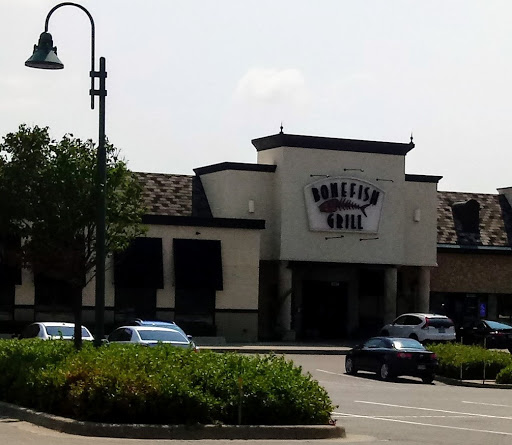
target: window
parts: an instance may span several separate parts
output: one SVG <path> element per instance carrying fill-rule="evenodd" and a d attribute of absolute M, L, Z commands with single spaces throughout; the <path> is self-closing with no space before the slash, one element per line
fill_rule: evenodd
<path fill-rule="evenodd" d="M 407 317 L 405 316 L 401 316 L 395 320 L 393 324 L 400 325 L 406 325 L 407 323 L 406 324 Z"/>
<path fill-rule="evenodd" d="M 131 339 L 132 333 L 130 329 L 124 328 L 118 328 L 118 329 L 111 333 L 108 339 L 110 341 L 130 341 Z"/>
<path fill-rule="evenodd" d="M 156 309 L 156 289 L 126 288 L 119 288 L 115 287 L 115 321 L 120 322 L 134 318 L 151 319 L 155 319 Z"/>
<path fill-rule="evenodd" d="M 40 329 L 39 325 L 35 324 L 31 324 L 25 328 L 21 335 L 21 338 L 33 338 L 37 337 L 40 331 Z"/>
<path fill-rule="evenodd" d="M 385 345 L 382 340 L 378 339 L 370 339 L 364 346 L 367 348 L 372 349 L 384 347 Z"/>
<path fill-rule="evenodd" d="M 63 281 L 52 278 L 42 274 L 37 274 L 34 279 L 35 287 L 35 305 L 43 308 L 46 310 L 61 311 L 70 311 L 73 303 L 72 298 L 74 290 L 70 284 Z"/>
<path fill-rule="evenodd" d="M 498 319 L 504 321 L 511 323 L 512 321 L 512 294 L 504 294 L 502 295 L 498 295 L 497 304 L 498 315 Z"/>

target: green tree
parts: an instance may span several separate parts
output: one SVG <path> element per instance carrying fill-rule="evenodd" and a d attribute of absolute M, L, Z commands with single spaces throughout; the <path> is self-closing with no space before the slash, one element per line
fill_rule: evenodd
<path fill-rule="evenodd" d="M 7 134 L 0 145 L 0 238 L 11 240 L 13 236 L 23 240 L 17 256 L 9 255 L 9 259 L 16 258 L 21 266 L 31 268 L 34 274 L 40 274 L 65 282 L 70 288 L 75 321 L 75 346 L 81 348 L 82 295 L 83 287 L 95 276 L 95 264 L 96 220 L 98 196 L 97 175 L 97 149 L 91 140 L 86 141 L 75 138 L 70 133 L 58 141 L 50 139 L 48 128 L 20 126 L 17 132 Z M 107 143 L 106 226 L 106 250 L 107 254 L 125 249 L 133 238 L 144 233 L 145 229 L 141 222 L 144 211 L 141 186 L 113 145 Z"/>

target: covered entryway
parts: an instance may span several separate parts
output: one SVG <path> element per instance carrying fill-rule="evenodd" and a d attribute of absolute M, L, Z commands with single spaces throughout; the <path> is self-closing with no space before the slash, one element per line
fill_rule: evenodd
<path fill-rule="evenodd" d="M 302 297 L 302 320 L 300 336 L 303 340 L 318 340 L 337 339 L 345 337 L 347 333 L 348 291 L 348 286 L 346 282 L 333 281 L 303 280 Z"/>

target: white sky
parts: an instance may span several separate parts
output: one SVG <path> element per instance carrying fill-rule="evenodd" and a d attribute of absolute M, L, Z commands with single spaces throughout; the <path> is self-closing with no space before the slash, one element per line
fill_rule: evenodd
<path fill-rule="evenodd" d="M 100 56 L 107 58 L 107 136 L 121 151 L 133 171 L 192 174 L 194 168 L 226 161 L 256 163 L 256 152 L 250 140 L 277 133 L 282 120 L 285 133 L 357 139 L 408 142 L 412 131 L 416 146 L 406 157 L 406 173 L 442 175 L 439 190 L 496 193 L 496 188 L 512 186 L 511 162 L 512 114 L 512 0 L 84 0 L 80 3 L 90 11 L 96 24 L 96 64 Z M 76 7 L 64 6 L 53 14 L 48 27 L 66 69 L 58 71 L 35 70 L 23 66 L 44 27 L 45 16 L 59 1 L 35 0 L 1 0 L 0 21 L 3 36 L 0 57 L 0 136 L 16 130 L 21 123 L 50 127 L 52 137 L 60 139 L 64 133 L 97 140 L 99 111 L 90 109 L 89 87 L 90 53 L 90 24 L 86 15 Z"/>

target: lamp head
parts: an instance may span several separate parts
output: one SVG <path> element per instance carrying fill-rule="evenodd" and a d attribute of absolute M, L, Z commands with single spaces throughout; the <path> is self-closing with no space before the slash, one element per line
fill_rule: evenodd
<path fill-rule="evenodd" d="M 57 48 L 53 46 L 53 42 L 51 34 L 47 32 L 43 32 L 40 36 L 38 44 L 34 46 L 34 50 L 32 56 L 25 62 L 25 66 L 42 69 L 63 69 L 64 66 L 57 56 Z"/>

